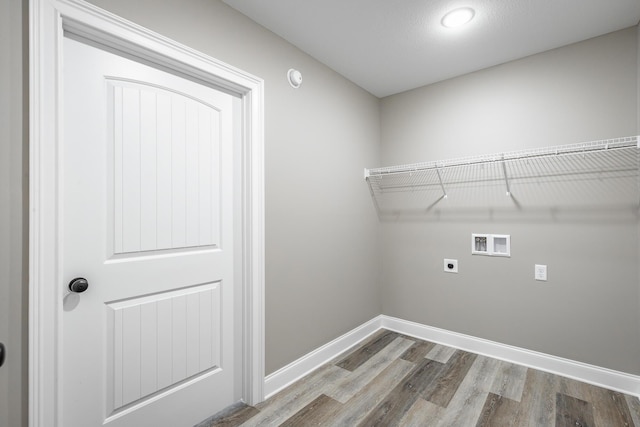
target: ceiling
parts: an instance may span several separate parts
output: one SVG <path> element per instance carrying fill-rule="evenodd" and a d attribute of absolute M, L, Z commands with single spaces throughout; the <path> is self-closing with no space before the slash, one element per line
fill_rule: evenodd
<path fill-rule="evenodd" d="M 222 0 L 229 5 L 280 36 L 376 96 L 383 97 L 534 54 L 636 25 L 640 20 L 640 0 Z M 462 6 L 472 7 L 475 11 L 475 18 L 463 28 L 447 29 L 439 23 L 446 12 Z"/>

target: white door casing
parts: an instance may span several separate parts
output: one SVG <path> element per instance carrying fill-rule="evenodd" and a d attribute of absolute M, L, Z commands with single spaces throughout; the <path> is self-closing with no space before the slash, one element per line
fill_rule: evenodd
<path fill-rule="evenodd" d="M 261 80 L 201 54 L 81 1 L 73 0 L 32 0 L 30 9 L 31 27 L 30 198 L 31 205 L 30 220 L 30 426 L 63 426 L 63 383 L 59 378 L 64 372 L 61 329 L 69 312 L 63 312 L 64 307 L 73 308 L 71 301 L 62 304 L 69 273 L 64 271 L 65 217 L 63 200 L 64 176 L 62 169 L 64 132 L 63 122 L 62 69 L 65 45 L 65 33 L 81 37 L 139 59 L 219 88 L 240 97 L 241 147 L 239 182 L 241 215 L 237 217 L 240 248 L 236 251 L 240 264 L 234 281 L 241 286 L 242 343 L 239 347 L 243 356 L 238 360 L 243 372 L 241 395 L 244 401 L 253 404 L 262 400 L 264 375 L 264 306 L 263 121 L 263 84 Z M 219 283 L 193 278 L 200 285 L 192 287 L 188 280 L 176 290 L 164 289 L 162 303 L 195 304 L 196 295 L 202 305 L 216 304 L 214 295 L 219 291 Z M 115 237 L 111 243 L 113 262 L 123 264 L 118 258 L 137 250 L 189 251 L 159 242 L 163 237 L 155 236 L 155 249 L 148 238 L 139 237 L 142 246 L 135 248 L 129 240 Z M 114 323 L 126 316 L 132 300 L 139 310 L 161 310 L 160 305 L 152 309 L 145 296 L 124 301 L 114 294 L 106 313 Z M 132 390 L 111 406 L 123 405 L 144 398 L 140 390 Z M 206 238 L 198 237 L 198 245 L 214 245 L 216 229 L 206 230 Z M 189 368 L 189 373 L 215 371 L 215 362 L 205 357 L 211 363 Z M 118 89 L 118 80 L 109 88 L 115 93 L 131 92 L 134 83 L 129 82 Z M 178 247 L 192 246 L 187 241 L 195 235 L 187 232 Z M 146 383 L 144 392 L 153 396 L 153 387 L 162 389 L 159 385 Z M 184 379 L 179 375 L 173 381 L 179 384 L 190 381 L 186 371 Z M 120 227 L 126 227 L 127 220 L 122 217 Z"/>

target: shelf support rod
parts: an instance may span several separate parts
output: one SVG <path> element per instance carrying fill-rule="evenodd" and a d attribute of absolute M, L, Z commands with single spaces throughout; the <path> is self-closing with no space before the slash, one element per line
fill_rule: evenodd
<path fill-rule="evenodd" d="M 437 175 L 438 176 L 440 185 L 443 193 L 443 197 L 446 199 L 448 197 L 442 179 L 440 171 L 437 167 L 436 169 Z"/>
<path fill-rule="evenodd" d="M 504 158 L 504 154 L 502 157 L 502 166 L 504 177 L 506 188 L 506 195 L 509 196 L 511 195 L 508 177 L 506 166 Z"/>

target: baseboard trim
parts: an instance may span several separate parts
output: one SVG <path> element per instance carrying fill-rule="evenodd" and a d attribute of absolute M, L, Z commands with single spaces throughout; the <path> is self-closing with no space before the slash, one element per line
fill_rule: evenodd
<path fill-rule="evenodd" d="M 336 357 L 343 353 L 380 329 L 381 329 L 381 316 L 378 316 L 369 321 L 311 352 L 280 369 L 265 377 L 265 381 L 264 390 L 266 399 Z"/>
<path fill-rule="evenodd" d="M 640 396 L 640 376 L 630 374 L 530 350 L 504 344 L 425 325 L 388 316 L 380 315 L 381 327 L 390 330 L 418 338 L 471 352 L 540 370 L 635 396 Z"/>
<path fill-rule="evenodd" d="M 311 352 L 288 365 L 265 377 L 265 399 L 271 396 L 354 346 L 372 334 L 383 328 L 421 339 L 540 370 L 635 396 L 640 397 L 640 376 L 630 374 L 521 348 L 417 323 L 383 315 L 379 315 L 360 326 Z"/>

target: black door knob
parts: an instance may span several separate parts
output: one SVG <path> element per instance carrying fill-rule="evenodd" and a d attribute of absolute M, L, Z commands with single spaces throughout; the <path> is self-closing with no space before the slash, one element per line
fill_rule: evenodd
<path fill-rule="evenodd" d="M 3 343 L 0 343 L 0 368 L 4 363 L 6 355 L 5 357 L 5 355 L 6 351 L 5 346 Z"/>
<path fill-rule="evenodd" d="M 76 278 L 72 280 L 71 281 L 68 286 L 70 291 L 76 293 L 81 293 L 87 290 L 89 286 L 88 281 L 84 278 Z"/>

